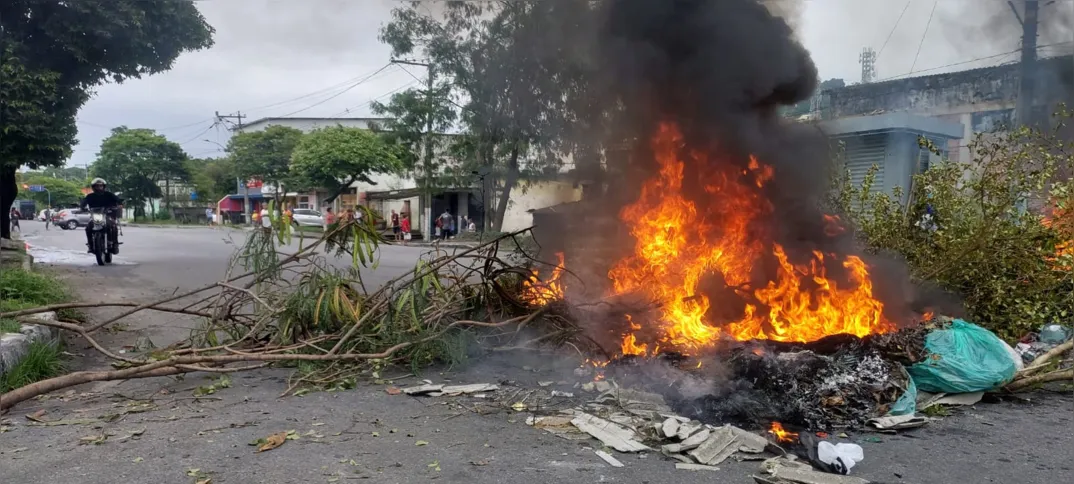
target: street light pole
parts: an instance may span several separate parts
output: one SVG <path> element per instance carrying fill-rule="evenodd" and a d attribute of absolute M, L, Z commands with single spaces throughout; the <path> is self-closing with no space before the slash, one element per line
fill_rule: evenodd
<path fill-rule="evenodd" d="M 423 165 L 423 170 L 425 178 L 425 185 L 422 195 L 422 234 L 425 241 L 432 241 L 432 214 L 431 205 L 432 185 L 431 166 L 433 154 L 431 138 L 433 121 L 433 92 L 435 71 L 432 64 L 405 60 L 391 59 L 390 62 L 394 64 L 401 64 L 425 67 L 427 71 L 426 90 L 427 111 L 423 147 L 424 154 Z"/>

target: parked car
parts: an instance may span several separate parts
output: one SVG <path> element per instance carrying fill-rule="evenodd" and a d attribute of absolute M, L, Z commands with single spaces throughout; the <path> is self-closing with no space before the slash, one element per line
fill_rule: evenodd
<path fill-rule="evenodd" d="M 293 215 L 292 220 L 292 224 L 300 226 L 312 226 L 319 227 L 323 226 L 323 217 L 321 213 L 315 210 L 309 209 L 294 209 L 292 212 Z"/>
<path fill-rule="evenodd" d="M 71 230 L 86 226 L 90 222 L 91 214 L 87 211 L 77 208 L 67 208 L 60 211 L 53 215 L 52 222 L 56 225 L 64 229 Z"/>

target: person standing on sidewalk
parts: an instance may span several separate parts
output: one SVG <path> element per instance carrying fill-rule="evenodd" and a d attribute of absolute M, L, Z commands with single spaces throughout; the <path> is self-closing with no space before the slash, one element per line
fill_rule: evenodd
<path fill-rule="evenodd" d="M 22 215 L 15 207 L 11 207 L 9 214 L 10 218 L 11 230 L 13 232 L 17 230 L 21 233 L 21 229 L 19 221 Z"/>
<path fill-rule="evenodd" d="M 399 216 L 395 210 L 391 210 L 390 221 L 393 234 L 395 242 L 402 240 L 402 233 L 400 224 L 400 220 Z"/>
<path fill-rule="evenodd" d="M 409 216 L 409 213 L 403 213 L 401 222 L 400 223 L 400 228 L 402 236 L 403 245 L 407 245 L 407 241 L 411 240 L 411 224 Z"/>
<path fill-rule="evenodd" d="M 46 230 L 49 230 L 50 222 L 51 224 L 52 211 L 50 207 L 46 207 L 44 211 L 43 212 L 43 216 Z"/>
<path fill-rule="evenodd" d="M 213 211 L 211 207 L 207 207 L 205 211 L 206 218 L 207 220 L 207 225 L 212 227 L 213 223 L 214 215 Z"/>

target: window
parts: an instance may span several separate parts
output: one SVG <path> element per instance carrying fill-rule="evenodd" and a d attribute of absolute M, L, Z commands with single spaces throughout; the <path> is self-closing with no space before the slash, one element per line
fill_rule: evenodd
<path fill-rule="evenodd" d="M 298 199 L 298 208 L 303 209 L 307 209 L 311 208 L 309 202 L 309 197 L 307 196 L 299 196 Z"/>

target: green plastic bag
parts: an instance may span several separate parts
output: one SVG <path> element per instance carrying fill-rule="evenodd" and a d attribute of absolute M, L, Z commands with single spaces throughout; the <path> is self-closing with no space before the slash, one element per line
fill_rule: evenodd
<path fill-rule="evenodd" d="M 912 377 L 907 377 L 907 389 L 893 404 L 887 415 L 897 416 L 906 415 L 912 415 L 916 413 L 916 409 L 917 389 L 914 381 Z"/>
<path fill-rule="evenodd" d="M 925 345 L 928 355 L 925 360 L 910 366 L 908 370 L 918 390 L 935 393 L 964 393 L 990 390 L 1011 382 L 1017 370 L 1016 364 L 1006 349 L 1006 344 L 993 333 L 977 325 L 956 318 L 948 328 L 934 330 L 927 335 Z"/>

